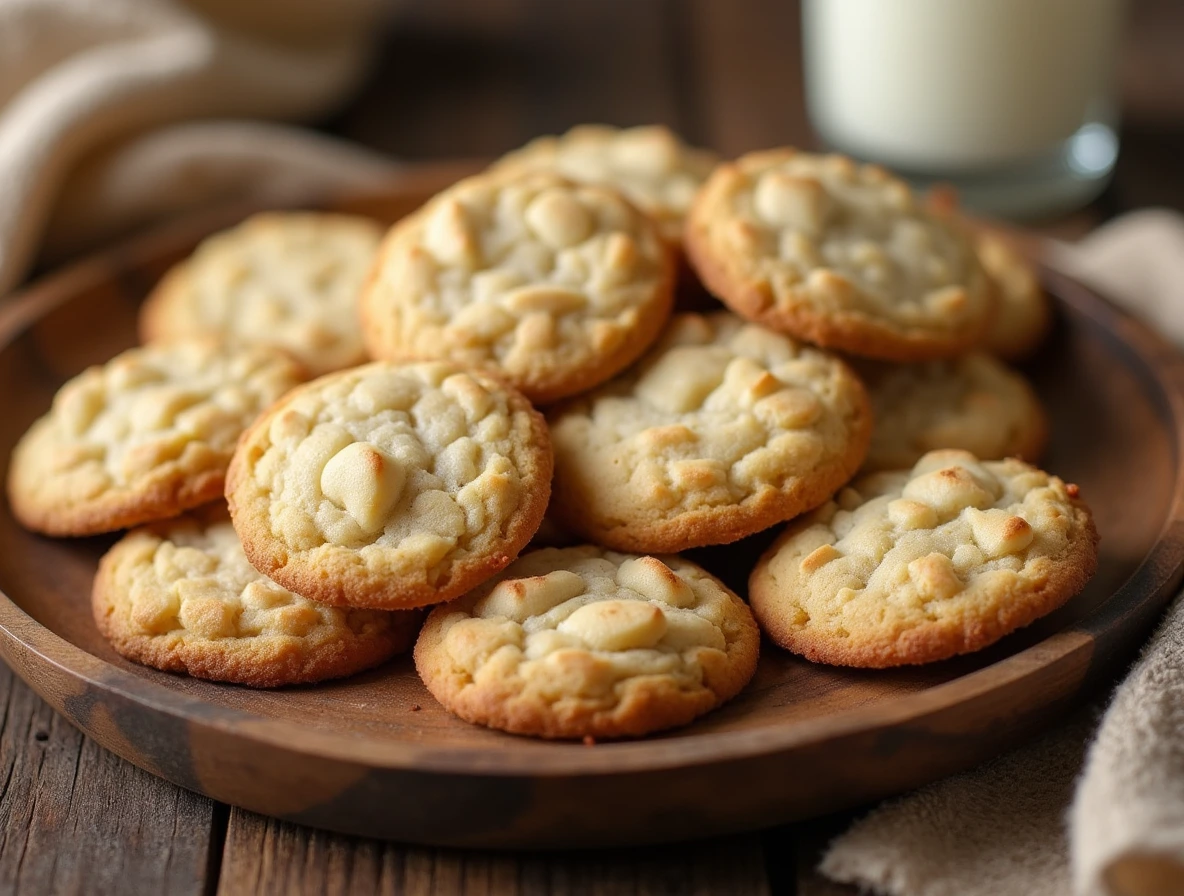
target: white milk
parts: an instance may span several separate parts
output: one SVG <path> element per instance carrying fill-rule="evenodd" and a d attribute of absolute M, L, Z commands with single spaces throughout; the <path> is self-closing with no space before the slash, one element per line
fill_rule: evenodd
<path fill-rule="evenodd" d="M 1054 151 L 1092 118 L 1109 116 L 1115 49 L 1120 32 L 1123 0 L 804 0 L 804 42 L 811 116 L 824 141 L 846 152 L 910 171 L 941 174 L 973 171 L 1020 162 Z"/>

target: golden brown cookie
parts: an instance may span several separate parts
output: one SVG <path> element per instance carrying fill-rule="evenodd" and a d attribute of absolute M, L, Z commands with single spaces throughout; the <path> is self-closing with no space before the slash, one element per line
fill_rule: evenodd
<path fill-rule="evenodd" d="M 376 665 L 409 648 L 417 629 L 419 613 L 334 608 L 293 594 L 259 573 L 247 561 L 222 501 L 172 520 L 141 527 L 127 534 L 109 550 L 100 563 L 93 590 L 93 612 L 100 631 L 123 657 L 163 671 L 185 673 L 199 678 L 262 687 L 307 683 L 350 675 Z"/>
<path fill-rule="evenodd" d="M 191 256 L 170 270 L 142 306 L 139 327 L 145 342 L 189 336 L 212 336 L 225 342 L 270 344 L 287 350 L 315 376 L 367 361 L 357 314 L 359 296 L 382 235 L 382 228 L 370 219 L 347 215 L 305 212 L 269 212 L 253 216 L 240 225 L 205 239 Z"/>
<path fill-rule="evenodd" d="M 928 451 L 943 449 L 963 449 L 986 461 L 1014 456 L 1030 462 L 1037 461 L 1046 443 L 1048 430 L 1045 413 L 1035 393 L 1023 377 L 988 354 L 977 352 L 953 360 L 904 365 L 869 362 L 856 363 L 855 368 L 867 384 L 876 423 L 864 471 L 909 469 Z"/>
<path fill-rule="evenodd" d="M 65 384 L 56 395 L 51 410 L 31 427 L 14 450 L 8 476 L 9 499 L 15 516 L 27 528 L 53 535 L 90 535 L 173 516 L 219 497 L 236 439 L 261 411 L 303 379 L 303 370 L 283 352 L 264 346 L 226 349 L 211 340 L 186 340 L 131 349 L 103 365 L 90 368 Z"/>
<path fill-rule="evenodd" d="M 1008 360 L 1018 360 L 1033 353 L 1048 333 L 1052 323 L 1052 311 L 1051 304 L 1032 265 L 1002 237 L 991 233 L 981 233 L 977 239 L 977 252 L 983 266 L 995 284 L 998 301 L 997 312 L 983 343 L 984 349 L 1001 358 Z"/>
<path fill-rule="evenodd" d="M 819 663 L 876 668 L 932 662 L 981 649 L 1059 607 L 1082 589 L 1097 568 L 1097 533 L 1088 507 L 1078 497 L 1078 488 L 1015 459 L 982 463 L 964 451 L 935 451 L 923 457 L 911 471 L 872 474 L 843 489 L 835 499 L 787 528 L 753 570 L 749 585 L 750 603 L 763 630 L 779 645 Z"/>
<path fill-rule="evenodd" d="M 415 646 L 416 667 L 429 690 L 449 710 L 468 721 L 516 733 L 555 738 L 638 736 L 689 722 L 735 696 L 755 674 L 760 636 L 747 604 L 701 568 L 680 558 L 616 554 L 594 547 L 544 549 L 525 555 L 496 578 L 456 602 L 433 610 Z"/>
<path fill-rule="evenodd" d="M 657 222 L 665 238 L 673 244 L 681 243 L 685 217 L 696 192 L 720 160 L 713 152 L 688 146 L 666 127 L 659 125 L 638 126 L 624 129 L 602 125 L 580 125 L 559 136 L 543 136 L 502 157 L 494 166 L 495 171 L 547 170 L 579 182 L 612 187 Z"/>
<path fill-rule="evenodd" d="M 285 587 L 303 596 L 333 604 L 382 609 L 402 609 L 451 600 L 508 566 L 537 530 L 548 503 L 553 456 L 545 422 L 522 395 L 486 374 L 445 362 L 393 363 L 381 362 L 325 376 L 292 392 L 257 421 L 241 438 L 226 481 L 231 515 L 252 565 Z"/>
<path fill-rule="evenodd" d="M 739 315 L 791 335 L 859 356 L 896 361 L 915 361 L 959 355 L 981 340 L 993 313 L 994 293 L 969 240 L 952 220 L 929 211 L 904 183 L 877 166 L 859 165 L 842 156 L 816 156 L 788 148 L 749 154 L 717 168 L 697 196 L 688 219 L 685 242 L 689 259 L 705 285 Z"/>
<path fill-rule="evenodd" d="M 546 171 L 515 174 L 484 174 L 460 182 L 396 225 L 386 239 L 362 302 L 364 336 L 371 355 L 381 359 L 436 358 L 492 369 L 535 402 L 547 402 L 585 390 L 609 378 L 636 359 L 657 336 L 672 308 L 674 268 L 670 251 L 651 222 L 610 188 L 572 183 Z"/>
<path fill-rule="evenodd" d="M 563 526 L 596 543 L 623 550 L 668 553 L 700 545 L 729 543 L 818 506 L 853 475 L 864 459 L 871 432 L 871 414 L 863 384 L 840 359 L 721 311 L 713 315 L 679 314 L 656 347 L 639 364 L 600 389 L 552 409 L 549 415 L 556 455 L 556 479 L 552 513 Z"/>

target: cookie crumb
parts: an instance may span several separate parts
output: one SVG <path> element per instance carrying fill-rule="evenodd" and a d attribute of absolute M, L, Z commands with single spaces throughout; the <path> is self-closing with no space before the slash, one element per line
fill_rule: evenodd
<path fill-rule="evenodd" d="M 586 746 L 592 746 L 596 745 L 596 739 L 591 735 L 585 735 L 582 740 L 583 744 Z"/>
<path fill-rule="evenodd" d="M 421 705 L 416 703 L 411 705 L 410 710 L 412 712 L 418 712 L 422 709 Z"/>
<path fill-rule="evenodd" d="M 1075 498 L 1079 496 L 1080 490 L 1078 485 L 1074 483 L 1070 483 L 1066 485 L 1066 490 L 1070 497 Z"/>

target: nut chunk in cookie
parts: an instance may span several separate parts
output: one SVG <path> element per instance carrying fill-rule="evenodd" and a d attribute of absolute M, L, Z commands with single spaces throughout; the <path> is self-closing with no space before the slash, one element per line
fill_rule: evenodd
<path fill-rule="evenodd" d="M 638 736 L 687 723 L 735 696 L 754 675 L 759 651 L 759 631 L 746 604 L 703 569 L 680 558 L 627 555 L 588 546 L 534 551 L 522 557 L 496 578 L 454 603 L 433 610 L 415 646 L 416 667 L 429 690 L 447 709 L 468 721 L 516 733 L 555 738 Z"/>
<path fill-rule="evenodd" d="M 761 627 L 777 644 L 814 661 L 840 665 L 879 668 L 936 661 L 980 649 L 1059 607 L 1082 589 L 1097 568 L 1097 533 L 1088 507 L 1078 497 L 1078 488 L 1015 459 L 985 463 L 962 451 L 931 451 L 909 471 L 873 474 L 855 482 L 827 504 L 790 526 L 760 561 L 750 577 L 750 601 Z"/>
<path fill-rule="evenodd" d="M 968 238 L 953 222 L 926 209 L 906 184 L 877 166 L 860 165 L 842 156 L 820 156 L 782 149 L 751 154 L 717 168 L 697 196 L 687 223 L 685 242 L 690 262 L 706 286 L 739 315 L 788 334 L 855 355 L 894 361 L 915 361 L 959 355 L 978 342 L 989 325 L 995 294 Z"/>
<path fill-rule="evenodd" d="M 491 367 L 534 402 L 547 402 L 583 391 L 613 376 L 638 357 L 657 336 L 670 313 L 673 300 L 673 255 L 650 220 L 610 188 L 576 184 L 544 171 L 505 175 L 485 174 L 462 181 L 431 200 L 424 208 L 395 225 L 380 250 L 375 270 L 362 299 L 363 330 L 370 354 L 380 359 L 445 358 L 465 365 Z"/>
<path fill-rule="evenodd" d="M 232 518 L 252 565 L 285 587 L 304 596 L 334 604 L 383 609 L 403 609 L 453 599 L 500 571 L 516 557 L 540 525 L 549 498 L 553 456 L 545 422 L 521 394 L 483 373 L 440 361 L 399 364 L 380 362 L 325 376 L 292 392 L 260 418 L 241 439 L 226 482 Z"/>
<path fill-rule="evenodd" d="M 358 298 L 384 231 L 377 222 L 357 216 L 304 212 L 270 212 L 256 215 L 237 226 L 203 240 L 192 255 L 170 270 L 142 306 L 138 327 L 145 342 L 204 334 L 231 342 L 271 344 L 291 352 L 314 376 L 366 362 L 357 310 Z"/>
<path fill-rule="evenodd" d="M 302 598 L 263 576 L 248 563 L 222 502 L 174 519 L 132 530 L 103 556 L 94 584 L 92 603 L 97 627 L 123 657 L 163 671 L 186 673 L 195 677 L 260 687 L 307 683 L 350 675 L 378 664 L 411 646 L 419 614 L 336 608 Z"/>
<path fill-rule="evenodd" d="M 227 349 L 210 340 L 185 340 L 134 348 L 73 378 L 59 390 L 48 413 L 33 424 L 13 452 L 8 479 L 9 498 L 15 516 L 25 527 L 52 535 L 91 535 L 170 517 L 222 496 L 225 474 L 238 437 L 263 410 L 304 378 L 302 369 L 282 351 L 265 347 Z"/>
<path fill-rule="evenodd" d="M 596 391 L 553 408 L 549 415 L 556 455 L 556 497 L 551 510 L 562 525 L 594 542 L 622 550 L 665 552 L 735 541 L 818 506 L 850 478 L 864 461 L 871 432 L 871 416 L 864 386 L 847 365 L 834 356 L 723 312 L 712 315 L 679 314 L 658 344 L 638 365 Z"/>

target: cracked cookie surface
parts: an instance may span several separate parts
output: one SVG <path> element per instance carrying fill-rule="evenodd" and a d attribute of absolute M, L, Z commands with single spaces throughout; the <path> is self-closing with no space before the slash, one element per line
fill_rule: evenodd
<path fill-rule="evenodd" d="M 653 223 L 610 188 L 576 184 L 544 171 L 516 174 L 485 174 L 464 180 L 435 197 L 424 208 L 395 225 L 379 250 L 379 260 L 362 299 L 363 330 L 369 352 L 378 359 L 445 358 L 462 364 L 492 368 L 534 402 L 547 402 L 591 388 L 628 366 L 655 339 L 669 315 L 673 301 L 674 268 L 670 252 Z"/>
<path fill-rule="evenodd" d="M 699 187 L 719 162 L 718 156 L 709 151 L 688 146 L 666 127 L 653 125 L 620 129 L 603 125 L 581 125 L 561 135 L 540 137 L 500 158 L 494 165 L 495 171 L 549 170 L 576 181 L 614 187 L 658 223 L 665 238 L 672 243 L 680 243 L 686 214 Z"/>
<path fill-rule="evenodd" d="M 927 452 L 940 449 L 962 449 L 985 461 L 1014 456 L 1031 463 L 1037 460 L 1047 440 L 1047 420 L 1038 398 L 1022 375 L 981 351 L 954 360 L 898 365 L 869 362 L 855 363 L 855 369 L 867 384 L 876 423 L 864 471 L 909 469 Z"/>
<path fill-rule="evenodd" d="M 637 736 L 686 723 L 736 695 L 756 672 L 760 636 L 747 604 L 701 568 L 680 558 L 622 554 L 587 547 L 542 549 L 523 556 L 496 578 L 452 604 L 434 609 L 415 644 L 416 667 L 428 688 L 446 708 L 468 721 L 521 734 L 558 738 Z"/>
<path fill-rule="evenodd" d="M 236 227 L 203 240 L 192 255 L 168 272 L 141 308 L 139 327 L 145 342 L 199 335 L 235 342 L 271 344 L 290 352 L 315 376 L 367 361 L 357 311 L 359 296 L 383 233 L 381 226 L 367 218 L 335 214 L 271 212 L 255 215 Z"/>
<path fill-rule="evenodd" d="M 871 431 L 871 416 L 864 386 L 846 364 L 833 356 L 725 313 L 677 315 L 657 346 L 634 368 L 596 391 L 553 408 L 549 416 L 556 455 L 554 514 L 562 525 L 598 543 L 624 550 L 672 552 L 696 546 L 731 542 L 818 506 L 853 475 L 863 461 Z"/>
<path fill-rule="evenodd" d="M 962 451 L 935 451 L 923 457 L 911 471 L 874 474 L 856 481 L 825 505 L 787 528 L 752 571 L 749 590 L 751 605 L 763 630 L 779 645 L 820 663 L 877 668 L 930 662 L 981 649 L 1062 605 L 1085 586 L 1097 567 L 1097 533 L 1089 510 L 1077 495 L 1077 487 L 1019 461 L 982 462 Z"/>
<path fill-rule="evenodd" d="M 52 535 L 90 535 L 170 517 L 219 497 L 237 438 L 264 409 L 303 379 L 303 369 L 281 351 L 265 347 L 224 348 L 211 340 L 186 340 L 134 348 L 73 378 L 59 390 L 48 413 L 33 424 L 13 452 L 8 481 L 9 497 L 15 515 L 26 527 Z"/>
<path fill-rule="evenodd" d="M 228 475 L 227 490 L 233 522 L 249 559 L 259 570 L 296 593 L 333 604 L 394 610 L 453 599 L 508 565 L 536 532 L 549 500 L 552 456 L 546 423 L 522 395 L 488 375 L 445 362 L 377 363 L 325 376 L 290 393 L 252 426 L 240 441 Z"/>
<path fill-rule="evenodd" d="M 685 242 L 690 262 L 709 289 L 741 316 L 820 345 L 882 360 L 915 361 L 958 355 L 982 339 L 993 311 L 994 293 L 969 240 L 951 219 L 925 209 L 906 184 L 877 166 L 859 165 L 842 156 L 819 156 L 783 149 L 750 154 L 716 169 L 697 196 L 688 217 Z"/>
<path fill-rule="evenodd" d="M 101 560 L 93 589 L 92 607 L 99 629 L 120 655 L 144 665 L 212 680 L 264 687 L 313 682 L 350 675 L 379 664 L 409 647 L 417 630 L 418 613 L 334 608 L 296 595 L 257 572 L 248 562 L 222 501 L 172 520 L 135 529 L 114 545 Z"/>

